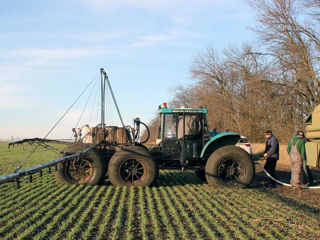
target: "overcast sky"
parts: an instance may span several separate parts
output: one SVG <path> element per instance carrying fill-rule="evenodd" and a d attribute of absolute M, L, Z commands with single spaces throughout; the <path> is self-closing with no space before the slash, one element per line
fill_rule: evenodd
<path fill-rule="evenodd" d="M 92 79 L 98 78 L 100 67 L 104 67 L 109 75 L 125 124 L 131 125 L 133 118 L 138 116 L 147 123 L 156 114 L 158 105 L 171 99 L 170 89 L 180 84 L 187 85 L 193 82 L 189 69 L 195 55 L 204 51 L 208 46 L 220 50 L 227 46 L 253 40 L 253 33 L 246 28 L 254 24 L 254 13 L 245 0 L 139 0 L 49 0 L 45 1 L 29 0 L 1 0 L 0 9 L 0 139 L 31 137 L 43 137 Z M 80 125 L 88 121 L 92 124 L 99 120 L 97 105 L 99 96 L 94 99 L 93 95 L 98 95 L 93 85 L 53 133 L 52 137 L 71 137 L 71 127 L 75 126 L 91 91 L 93 96 L 89 100 Z M 107 123 L 112 125 L 120 124 L 108 95 Z"/>

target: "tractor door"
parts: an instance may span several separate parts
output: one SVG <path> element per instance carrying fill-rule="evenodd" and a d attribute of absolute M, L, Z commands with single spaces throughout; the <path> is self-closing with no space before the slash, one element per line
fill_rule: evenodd
<path fill-rule="evenodd" d="M 195 113 L 190 113 L 180 112 L 178 113 L 169 113 L 161 114 L 160 118 L 159 139 L 161 139 L 161 151 L 166 153 L 173 159 L 177 160 L 181 160 L 180 157 L 182 151 L 184 150 L 185 152 L 184 156 L 185 160 L 195 158 L 199 158 L 203 144 L 203 139 L 204 121 L 203 114 Z"/>
<path fill-rule="evenodd" d="M 195 113 L 182 113 L 184 114 L 179 114 L 178 133 L 178 138 L 180 145 L 180 146 L 184 146 L 186 155 L 185 153 L 185 160 L 196 159 L 194 158 L 199 158 L 201 151 L 203 143 L 203 125 L 204 127 L 203 120 L 203 114 Z M 181 151 L 183 150 L 182 148 Z"/>
<path fill-rule="evenodd" d="M 161 145 L 162 149 L 162 153 L 163 152 L 167 154 L 173 159 L 179 159 L 180 155 L 179 144 L 177 136 L 178 115 L 174 113 L 167 114 L 162 114 L 161 113 L 160 118 L 159 139 L 162 139 Z"/>

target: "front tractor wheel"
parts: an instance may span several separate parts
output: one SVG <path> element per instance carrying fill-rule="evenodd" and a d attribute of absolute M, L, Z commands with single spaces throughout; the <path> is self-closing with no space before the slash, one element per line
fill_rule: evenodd
<path fill-rule="evenodd" d="M 105 167 L 103 162 L 101 158 L 97 152 L 91 151 L 88 155 L 82 156 L 63 163 L 59 163 L 57 167 L 57 171 L 55 173 L 56 180 L 60 183 L 69 185 L 74 184 L 80 184 L 93 185 L 97 184 L 101 181 L 105 174 Z"/>
<path fill-rule="evenodd" d="M 212 153 L 207 162 L 205 169 L 205 173 L 207 181 L 210 185 L 217 186 L 217 187 L 232 186 L 246 187 L 251 183 L 254 177 L 255 171 L 254 165 L 248 153 L 244 150 L 236 146 L 229 145 L 220 148 L 213 153 Z"/>
<path fill-rule="evenodd" d="M 109 162 L 108 171 L 108 175 L 111 182 L 114 186 L 147 186 L 151 185 L 154 181 L 157 175 L 157 166 L 148 151 L 143 148 L 139 147 L 128 147 L 115 153 L 112 157 Z"/>

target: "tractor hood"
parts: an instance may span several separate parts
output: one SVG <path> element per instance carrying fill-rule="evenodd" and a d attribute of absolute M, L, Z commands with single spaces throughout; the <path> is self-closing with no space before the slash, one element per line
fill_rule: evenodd
<path fill-rule="evenodd" d="M 237 144 L 240 138 L 240 135 L 236 133 L 231 132 L 217 133 L 219 132 L 212 133 L 214 132 L 210 132 L 210 140 L 206 143 L 201 152 L 201 157 L 204 157 L 210 153 L 210 154 L 220 147 L 228 145 L 233 145 Z"/>

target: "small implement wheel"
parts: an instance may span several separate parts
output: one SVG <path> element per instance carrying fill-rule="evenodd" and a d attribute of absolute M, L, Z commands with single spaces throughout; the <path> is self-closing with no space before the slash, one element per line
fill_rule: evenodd
<path fill-rule="evenodd" d="M 97 152 L 93 150 L 88 154 L 84 156 L 77 158 L 71 160 L 63 163 L 59 163 L 57 169 L 55 172 L 55 176 L 56 180 L 60 183 L 69 185 L 74 184 L 82 184 L 93 185 L 97 184 L 101 181 L 105 174 L 105 167 L 102 159 Z"/>
<path fill-rule="evenodd" d="M 70 175 L 70 176 L 76 183 L 81 184 L 85 184 L 90 181 L 90 180 L 94 175 L 94 167 L 91 161 L 87 159 L 82 157 L 83 158 L 79 158 L 72 161 L 66 166 L 68 166 L 66 173 Z"/>
<path fill-rule="evenodd" d="M 134 147 L 128 147 L 121 150 L 115 153 L 112 157 L 109 162 L 108 171 L 108 175 L 111 182 L 114 186 L 147 186 L 151 185 L 154 181 L 157 175 L 157 166 L 156 164 L 147 150 L 141 147 L 136 146 Z"/>
<path fill-rule="evenodd" d="M 219 148 L 213 153 L 209 158 L 206 165 L 205 170 L 206 179 L 209 184 L 218 187 L 229 186 L 247 187 L 253 180 L 255 171 L 253 162 L 250 157 L 248 153 L 244 150 L 236 146 L 230 145 Z"/>

